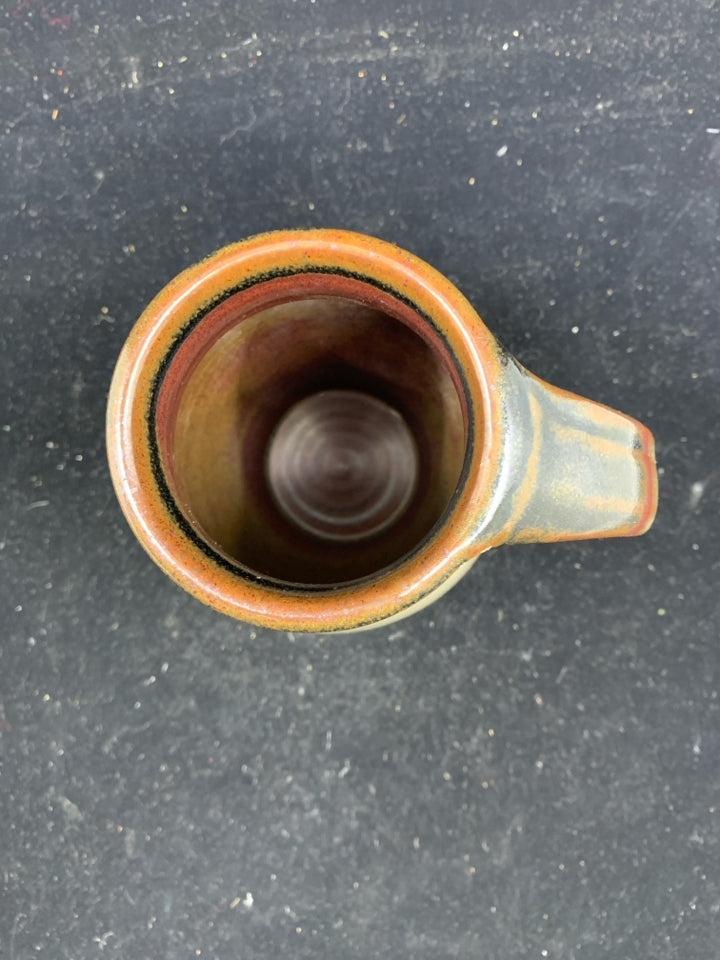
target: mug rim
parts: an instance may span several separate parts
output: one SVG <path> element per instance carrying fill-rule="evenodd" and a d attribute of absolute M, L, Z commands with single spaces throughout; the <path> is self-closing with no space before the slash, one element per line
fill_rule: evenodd
<path fill-rule="evenodd" d="M 113 484 L 125 516 L 141 544 L 162 569 L 189 592 L 220 611 L 249 622 L 288 631 L 326 632 L 361 628 L 396 617 L 431 594 L 490 543 L 480 543 L 478 532 L 489 517 L 500 471 L 503 420 L 498 380 L 505 358 L 498 344 L 469 302 L 445 276 L 419 258 L 388 241 L 340 229 L 290 229 L 256 235 L 224 247 L 172 279 L 149 304 L 132 329 L 117 362 L 110 390 L 107 415 L 107 452 Z M 378 288 L 409 307 L 443 339 L 460 379 L 468 412 L 466 457 L 456 491 L 437 524 L 418 546 L 390 566 L 362 579 L 327 586 L 288 584 L 262 576 L 222 556 L 200 537 L 192 537 L 163 477 L 157 446 L 153 447 L 154 411 L 163 378 L 180 344 L 210 310 L 239 291 L 278 277 L 320 273 L 353 278 Z"/>

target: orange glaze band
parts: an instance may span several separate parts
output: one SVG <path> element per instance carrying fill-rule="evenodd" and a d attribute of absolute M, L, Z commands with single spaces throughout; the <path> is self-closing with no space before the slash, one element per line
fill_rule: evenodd
<path fill-rule="evenodd" d="M 339 230 L 273 232 L 231 245 L 176 277 L 150 304 L 134 328 L 121 355 L 112 384 L 108 410 L 108 454 L 115 487 L 127 519 L 146 550 L 171 577 L 196 596 L 230 615 L 283 630 L 343 630 L 391 617 L 437 588 L 459 565 L 477 551 L 471 540 L 476 518 L 489 503 L 501 442 L 497 381 L 502 358 L 494 339 L 468 302 L 448 280 L 423 261 L 385 241 Z M 428 540 L 396 566 L 379 573 L 374 579 L 315 591 L 272 582 L 239 569 L 230 569 L 187 538 L 157 484 L 148 437 L 151 400 L 169 350 L 173 350 L 198 313 L 218 303 L 230 291 L 291 272 L 326 274 L 330 291 L 333 272 L 368 282 L 412 305 L 444 341 L 463 382 L 467 401 L 482 425 L 471 439 L 462 482 L 443 522 Z"/>

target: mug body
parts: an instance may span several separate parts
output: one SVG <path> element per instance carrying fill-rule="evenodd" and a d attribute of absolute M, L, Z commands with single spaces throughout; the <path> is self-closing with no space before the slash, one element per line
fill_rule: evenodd
<path fill-rule="evenodd" d="M 455 583 L 489 541 L 479 544 L 478 531 L 495 510 L 506 430 L 503 420 L 502 381 L 508 360 L 468 302 L 446 278 L 418 258 L 387 242 L 341 230 L 294 230 L 264 234 L 225 248 L 175 278 L 150 304 L 130 334 L 116 367 L 108 404 L 107 439 L 111 474 L 123 511 L 144 548 L 175 581 L 218 610 L 252 623 L 290 631 L 360 630 L 413 613 Z"/>

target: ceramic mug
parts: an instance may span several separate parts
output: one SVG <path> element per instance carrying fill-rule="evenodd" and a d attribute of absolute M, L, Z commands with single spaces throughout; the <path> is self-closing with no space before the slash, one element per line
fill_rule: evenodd
<path fill-rule="evenodd" d="M 179 584 L 216 609 L 248 622 L 289 631 L 345 631 L 389 623 L 420 609 L 456 583 L 483 552 L 500 544 L 643 534 L 652 523 L 658 496 L 651 431 L 634 419 L 541 381 L 522 367 L 496 341 L 467 300 L 448 279 L 420 259 L 390 243 L 351 232 L 327 229 L 278 231 L 230 245 L 179 275 L 148 306 L 129 335 L 115 370 L 108 404 L 107 445 L 113 482 L 124 513 L 147 553 Z"/>

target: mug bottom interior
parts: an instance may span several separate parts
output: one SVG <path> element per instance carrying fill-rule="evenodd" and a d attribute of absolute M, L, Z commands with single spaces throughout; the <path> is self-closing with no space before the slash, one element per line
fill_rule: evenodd
<path fill-rule="evenodd" d="M 238 291 L 204 313 L 175 345 L 157 390 L 153 427 L 163 476 L 184 523 L 213 550 L 255 575 L 291 584 L 332 586 L 364 578 L 397 563 L 418 547 L 443 517 L 458 486 L 466 456 L 468 430 L 464 398 L 450 350 L 424 318 L 405 303 L 363 281 L 300 275 Z"/>

